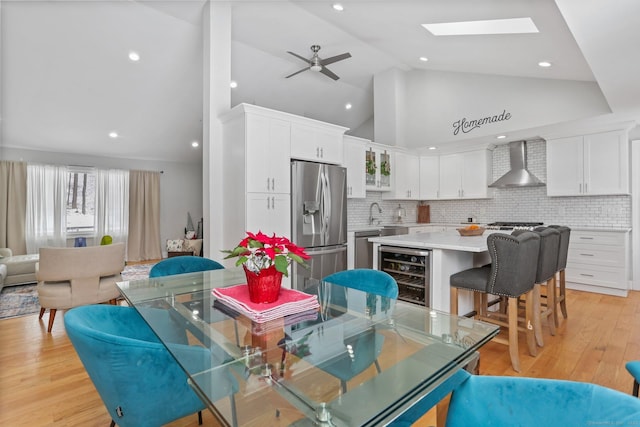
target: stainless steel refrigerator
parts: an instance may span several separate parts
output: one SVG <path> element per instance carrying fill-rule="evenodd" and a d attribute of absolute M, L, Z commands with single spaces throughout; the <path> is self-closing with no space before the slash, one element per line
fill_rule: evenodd
<path fill-rule="evenodd" d="M 338 271 L 347 270 L 347 228 L 346 169 L 338 166 L 304 161 L 291 161 L 292 225 L 292 242 L 304 248 L 311 257 L 308 270 L 293 262 L 292 273 L 292 289 L 304 289 L 309 278 L 319 279 Z"/>

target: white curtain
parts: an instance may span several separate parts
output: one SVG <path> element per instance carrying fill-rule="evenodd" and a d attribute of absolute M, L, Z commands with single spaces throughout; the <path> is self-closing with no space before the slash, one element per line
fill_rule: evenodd
<path fill-rule="evenodd" d="M 27 253 L 38 253 L 40 247 L 53 246 L 66 247 L 66 211 L 65 200 L 68 169 L 64 166 L 40 165 L 28 164 L 27 169 L 27 209 L 25 233 Z"/>
<path fill-rule="evenodd" d="M 113 238 L 113 243 L 120 242 L 127 243 L 129 218 L 129 170 L 96 170 L 96 223 L 94 240 L 98 245 L 104 235 L 109 235 Z"/>

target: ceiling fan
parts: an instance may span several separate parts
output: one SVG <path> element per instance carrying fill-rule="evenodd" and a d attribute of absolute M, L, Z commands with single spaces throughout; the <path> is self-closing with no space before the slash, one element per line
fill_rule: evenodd
<path fill-rule="evenodd" d="M 318 45 L 312 45 L 310 49 L 314 53 L 311 59 L 305 58 L 295 53 L 288 51 L 286 52 L 300 59 L 309 64 L 309 66 L 285 77 L 289 78 L 307 70 L 319 72 L 337 81 L 339 77 L 325 66 L 351 57 L 350 53 L 345 53 L 328 58 L 323 59 L 318 56 L 318 51 L 322 48 Z"/>

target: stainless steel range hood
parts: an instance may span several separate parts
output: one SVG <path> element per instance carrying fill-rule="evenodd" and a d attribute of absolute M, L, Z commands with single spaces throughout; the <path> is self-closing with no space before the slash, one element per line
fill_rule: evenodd
<path fill-rule="evenodd" d="M 527 159 L 526 140 L 509 142 L 510 164 L 510 170 L 488 187 L 497 188 L 530 187 L 545 186 L 545 183 L 541 182 L 537 177 L 527 170 Z"/>

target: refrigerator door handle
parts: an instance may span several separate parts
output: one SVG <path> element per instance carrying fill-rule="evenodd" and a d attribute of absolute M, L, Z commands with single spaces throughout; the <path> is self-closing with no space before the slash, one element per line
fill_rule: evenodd
<path fill-rule="evenodd" d="M 323 239 L 325 242 L 328 238 L 330 219 L 331 221 L 331 189 L 328 177 L 325 170 L 321 171 L 322 183 L 322 202 L 323 208 L 321 213 L 322 217 L 322 229 Z"/>
<path fill-rule="evenodd" d="M 306 253 L 312 256 L 315 255 L 320 255 L 343 252 L 347 250 L 347 246 L 345 245 L 333 245 L 335 246 L 324 247 L 321 249 L 313 248 L 309 249 L 309 248 L 305 249 Z"/>

